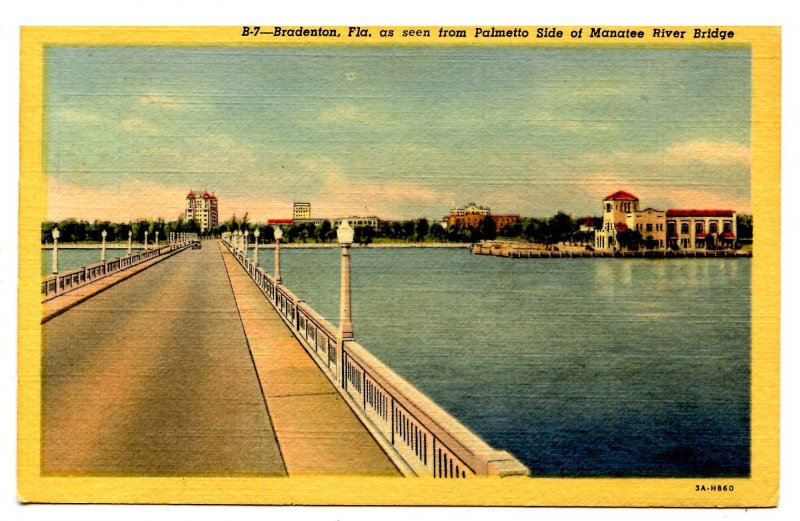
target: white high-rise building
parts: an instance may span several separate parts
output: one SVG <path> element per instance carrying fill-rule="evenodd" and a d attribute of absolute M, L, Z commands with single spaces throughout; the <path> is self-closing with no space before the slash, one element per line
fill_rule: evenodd
<path fill-rule="evenodd" d="M 217 198 L 213 193 L 194 191 L 190 191 L 186 198 L 186 206 L 185 217 L 187 221 L 193 220 L 198 222 L 202 231 L 218 226 L 218 202 Z"/>

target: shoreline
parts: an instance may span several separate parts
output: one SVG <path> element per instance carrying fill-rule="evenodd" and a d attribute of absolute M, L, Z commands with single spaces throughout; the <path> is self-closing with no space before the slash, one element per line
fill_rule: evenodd
<path fill-rule="evenodd" d="M 390 243 L 382 244 L 354 244 L 350 247 L 361 249 L 385 249 L 408 248 L 471 249 L 472 243 Z M 281 243 L 281 249 L 327 249 L 340 247 L 338 243 Z M 87 244 L 59 244 L 59 250 L 63 249 L 78 250 L 101 250 L 102 246 Z M 112 245 L 106 244 L 106 250 L 127 250 L 127 245 L 115 244 Z M 260 242 L 259 249 L 274 249 L 274 243 L 265 244 Z M 53 244 L 41 245 L 41 250 L 53 250 Z M 143 244 L 132 245 L 132 249 L 136 250 L 140 250 L 144 249 Z M 152 249 L 156 245 L 148 245 L 148 249 Z M 249 247 L 254 245 L 250 242 Z M 214 240 L 202 241 L 207 242 Z"/>

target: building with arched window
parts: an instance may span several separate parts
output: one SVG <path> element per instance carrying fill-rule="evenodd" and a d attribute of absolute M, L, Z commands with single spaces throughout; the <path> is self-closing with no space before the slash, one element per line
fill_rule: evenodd
<path fill-rule="evenodd" d="M 616 191 L 603 199 L 603 223 L 601 229 L 595 232 L 595 248 L 600 250 L 615 251 L 623 249 L 683 249 L 692 250 L 712 248 L 734 248 L 737 236 L 736 223 L 736 212 L 732 210 L 670 209 L 664 211 L 648 208 L 643 210 L 639 210 L 639 198 L 625 191 Z"/>

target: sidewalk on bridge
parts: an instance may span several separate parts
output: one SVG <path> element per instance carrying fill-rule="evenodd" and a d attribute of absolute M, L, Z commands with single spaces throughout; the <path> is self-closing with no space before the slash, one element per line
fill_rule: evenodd
<path fill-rule="evenodd" d="M 43 311 L 41 322 L 42 324 L 61 314 L 79 304 L 119 283 L 184 250 L 176 250 L 168 254 L 159 256 L 130 268 L 116 272 L 47 300 L 42 303 Z"/>
<path fill-rule="evenodd" d="M 325 473 L 336 474 L 400 475 L 398 470 L 301 345 L 247 273 L 227 250 L 220 245 L 243 326 L 288 475 Z"/>

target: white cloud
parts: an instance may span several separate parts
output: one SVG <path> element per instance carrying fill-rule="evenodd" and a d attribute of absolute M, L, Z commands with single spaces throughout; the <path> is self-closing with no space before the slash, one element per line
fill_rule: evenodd
<path fill-rule="evenodd" d="M 701 163 L 712 165 L 734 165 L 749 166 L 751 159 L 751 151 L 749 146 L 730 141 L 693 140 L 674 144 L 665 150 L 664 157 L 665 161 L 669 164 Z"/>
<path fill-rule="evenodd" d="M 63 109 L 56 112 L 56 117 L 62 121 L 70 123 L 100 124 L 106 120 L 102 117 L 95 114 L 72 109 Z"/>
<path fill-rule="evenodd" d="M 587 162 L 597 165 L 619 165 L 654 166 L 658 165 L 673 166 L 682 166 L 694 164 L 717 166 L 741 166 L 746 167 L 750 165 L 751 151 L 749 146 L 731 141 L 692 140 L 674 143 L 662 149 L 650 153 L 638 152 L 618 151 L 605 154 L 597 154 L 585 155 L 582 159 Z"/>
<path fill-rule="evenodd" d="M 319 119 L 325 122 L 357 121 L 367 123 L 373 119 L 373 115 L 357 105 L 348 102 L 344 102 L 338 104 L 331 108 L 320 113 Z"/>
<path fill-rule="evenodd" d="M 181 110 L 186 103 L 183 99 L 171 96 L 168 96 L 156 93 L 148 93 L 137 98 L 137 104 L 145 106 L 155 106 L 173 110 Z"/>
<path fill-rule="evenodd" d="M 159 128 L 142 120 L 140 117 L 132 117 L 121 121 L 120 125 L 123 130 L 127 132 L 154 133 L 160 132 Z"/>

